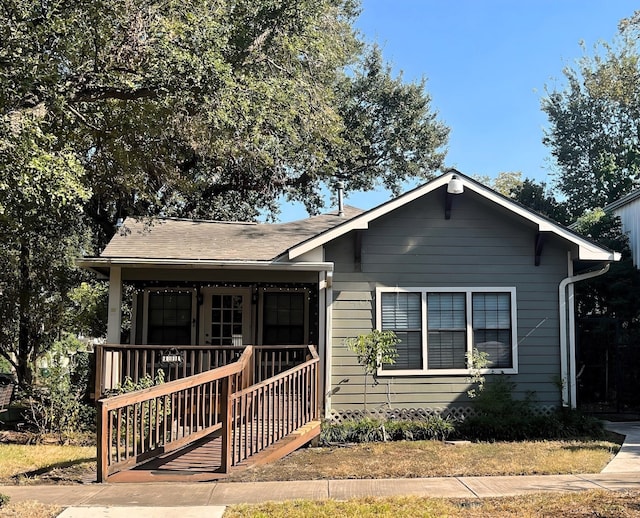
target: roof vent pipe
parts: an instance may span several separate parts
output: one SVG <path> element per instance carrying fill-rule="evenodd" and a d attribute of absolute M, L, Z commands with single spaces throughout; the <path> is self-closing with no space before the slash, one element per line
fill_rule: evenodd
<path fill-rule="evenodd" d="M 344 186 L 343 182 L 337 182 L 336 187 L 337 187 L 338 195 L 338 216 L 340 217 L 344 217 L 344 199 L 343 201 L 344 193 Z"/>

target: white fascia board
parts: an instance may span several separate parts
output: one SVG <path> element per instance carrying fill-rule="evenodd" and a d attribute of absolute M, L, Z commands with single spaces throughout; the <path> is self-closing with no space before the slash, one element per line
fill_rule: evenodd
<path fill-rule="evenodd" d="M 302 262 L 252 261 L 224 261 L 202 260 L 157 259 L 135 258 L 85 258 L 76 261 L 77 266 L 84 268 L 109 268 L 113 266 L 119 266 L 129 268 L 153 268 L 200 269 L 258 270 L 305 271 L 333 271 L 333 262 Z"/>
<path fill-rule="evenodd" d="M 585 260 L 608 261 L 617 261 L 620 257 L 619 253 L 606 250 L 566 229 L 534 213 L 522 206 L 508 199 L 489 188 L 475 182 L 468 181 L 461 172 L 449 172 L 428 183 L 360 215 L 330 230 L 289 249 L 288 258 L 291 260 L 309 251 L 353 230 L 366 229 L 370 222 L 447 184 L 453 176 L 457 176 L 463 183 L 465 189 L 471 190 L 502 207 L 536 225 L 539 232 L 550 232 L 578 246 L 579 259 Z"/>

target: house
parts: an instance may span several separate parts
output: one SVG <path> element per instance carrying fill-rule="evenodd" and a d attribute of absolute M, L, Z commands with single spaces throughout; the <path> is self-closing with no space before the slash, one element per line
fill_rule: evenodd
<path fill-rule="evenodd" d="M 519 395 L 534 393 L 540 409 L 575 405 L 575 337 L 573 323 L 573 283 L 604 273 L 620 256 L 531 211 L 458 172 L 453 170 L 368 212 L 342 206 L 337 212 L 283 224 L 230 223 L 168 219 L 151 222 L 128 220 L 99 257 L 83 259 L 80 264 L 110 278 L 108 340 L 98 356 L 99 394 L 117 385 L 125 373 L 153 372 L 159 365 L 176 374 L 157 397 L 155 406 L 168 405 L 169 390 L 181 391 L 170 415 L 179 419 L 170 432 L 167 416 L 140 432 L 151 450 L 151 431 L 164 452 L 167 448 L 158 436 L 181 434 L 193 420 L 193 401 L 203 401 L 194 413 L 209 424 L 194 426 L 199 439 L 207 430 L 222 429 L 228 449 L 250 451 L 242 458 L 228 457 L 221 469 L 244 462 L 289 414 L 303 427 L 324 418 L 340 419 L 362 411 L 365 377 L 353 354 L 344 346 L 344 339 L 378 329 L 393 330 L 400 339 L 397 363 L 380 368 L 377 386 L 367 388 L 368 407 L 374 411 L 467 412 L 470 367 L 467 358 L 474 348 L 487 352 L 492 363 L 484 372 L 510 374 Z M 122 422 L 133 395 L 104 399 L 101 425 L 105 436 L 137 425 Z M 106 479 L 114 466 L 134 464 L 136 446 L 123 446 L 135 453 L 113 453 L 120 443 L 105 447 L 101 455 Z M 130 332 L 123 332 L 122 294 L 131 293 Z M 229 379 L 210 389 L 203 384 L 221 381 L 206 371 L 214 367 Z M 232 426 L 252 421 L 251 430 L 242 432 Z M 307 370 L 296 379 L 286 377 L 301 366 Z M 266 432 L 259 430 L 264 419 L 273 419 Z"/>
<path fill-rule="evenodd" d="M 621 222 L 622 230 L 629 238 L 629 244 L 632 254 L 633 263 L 636 268 L 640 268 L 640 189 L 637 189 L 604 207 L 604 211 L 619 217 Z"/>

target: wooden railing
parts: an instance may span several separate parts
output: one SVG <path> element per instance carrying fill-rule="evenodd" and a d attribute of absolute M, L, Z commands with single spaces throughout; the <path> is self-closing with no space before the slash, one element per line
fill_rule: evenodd
<path fill-rule="evenodd" d="M 135 384 L 147 375 L 154 379 L 159 368 L 163 370 L 165 382 L 181 379 L 227 365 L 237 360 L 244 351 L 244 347 L 230 346 L 169 346 L 147 345 L 107 344 L 96 346 L 96 370 L 95 389 L 96 399 L 114 389 L 123 385 L 127 377 Z M 177 350 L 182 358 L 182 362 L 162 363 L 162 353 Z"/>
<path fill-rule="evenodd" d="M 250 346 L 245 348 L 240 360 L 232 364 L 186 378 L 165 383 L 149 388 L 98 400 L 98 482 L 106 481 L 110 474 L 131 467 L 157 455 L 177 449 L 217 430 L 229 426 L 228 413 L 228 402 L 233 393 L 248 386 L 251 375 L 251 357 L 254 350 Z M 222 469 L 226 471 L 230 466 L 222 464 Z M 222 436 L 229 436 L 230 432 L 225 431 Z"/>
<path fill-rule="evenodd" d="M 98 481 L 105 481 L 113 473 L 136 465 L 146 460 L 181 447 L 221 429 L 222 439 L 221 471 L 228 472 L 230 467 L 239 463 L 310 421 L 318 419 L 319 405 L 318 392 L 318 356 L 313 346 L 222 348 L 222 351 L 232 350 L 234 354 L 227 358 L 240 357 L 233 363 L 145 389 L 98 400 Z M 134 364 L 135 368 L 126 370 L 128 376 L 135 371 L 139 378 L 153 371 L 154 362 L 143 362 L 145 353 L 148 358 L 154 356 L 141 347 L 121 346 L 103 346 L 103 351 L 117 351 L 122 358 L 118 368 Z M 194 350 L 195 359 L 204 357 Z M 98 372 L 106 372 L 98 362 Z"/>
<path fill-rule="evenodd" d="M 228 408 L 228 416 L 231 423 L 231 448 L 223 451 L 227 454 L 226 464 L 236 465 L 311 421 L 319 419 L 319 378 L 318 374 L 319 359 L 314 347 L 310 345 L 307 351 L 309 355 L 308 359 L 301 364 L 232 394 Z M 253 359 L 259 364 L 259 355 L 255 354 Z M 275 354 L 269 350 L 268 355 Z"/>

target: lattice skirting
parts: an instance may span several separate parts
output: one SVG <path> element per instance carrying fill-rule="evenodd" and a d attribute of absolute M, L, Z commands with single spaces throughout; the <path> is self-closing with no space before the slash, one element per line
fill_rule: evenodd
<path fill-rule="evenodd" d="M 456 406 L 454 407 L 432 408 L 425 408 L 377 409 L 366 411 L 362 409 L 358 409 L 336 410 L 332 409 L 328 421 L 337 424 L 352 420 L 358 420 L 366 417 L 383 420 L 419 420 L 434 416 L 438 416 L 462 422 L 465 418 L 479 415 L 473 406 Z M 550 415 L 556 411 L 556 407 L 550 405 L 546 406 L 539 405 L 532 408 L 532 411 L 539 415 Z"/>

